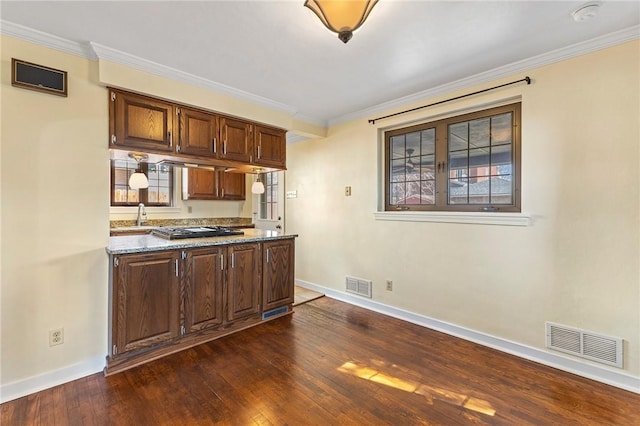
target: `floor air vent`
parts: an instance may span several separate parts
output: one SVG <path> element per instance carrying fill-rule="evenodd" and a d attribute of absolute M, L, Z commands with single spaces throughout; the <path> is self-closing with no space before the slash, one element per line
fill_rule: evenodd
<path fill-rule="evenodd" d="M 546 346 L 549 348 L 601 363 L 614 366 L 619 368 L 623 368 L 623 339 L 599 334 L 579 329 L 548 322 L 546 322 Z"/>
<path fill-rule="evenodd" d="M 267 319 L 274 316 L 286 313 L 288 310 L 288 306 L 284 306 L 282 307 L 273 309 L 269 311 L 263 312 L 262 317 L 263 320 Z"/>
<path fill-rule="evenodd" d="M 346 276 L 346 291 L 352 293 L 362 296 L 370 298 L 372 297 L 372 281 Z"/>

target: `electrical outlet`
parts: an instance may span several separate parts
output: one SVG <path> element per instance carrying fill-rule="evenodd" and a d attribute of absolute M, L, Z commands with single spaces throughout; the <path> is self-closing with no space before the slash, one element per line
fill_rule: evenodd
<path fill-rule="evenodd" d="M 389 291 L 393 291 L 393 281 L 391 280 L 386 280 L 386 290 Z"/>
<path fill-rule="evenodd" d="M 346 186 L 345 189 L 345 196 L 351 196 L 351 186 Z"/>
<path fill-rule="evenodd" d="M 49 346 L 53 346 L 63 344 L 64 342 L 64 331 L 63 327 L 58 329 L 50 330 L 49 333 Z"/>
<path fill-rule="evenodd" d="M 188 213 L 191 214 L 192 212 L 192 206 L 188 206 Z"/>

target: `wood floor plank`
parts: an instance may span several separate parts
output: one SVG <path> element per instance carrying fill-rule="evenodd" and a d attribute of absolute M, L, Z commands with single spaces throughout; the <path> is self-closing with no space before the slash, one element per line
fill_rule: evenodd
<path fill-rule="evenodd" d="M 344 303 L 324 297 L 296 307 L 293 314 L 108 377 L 97 374 L 2 404 L 0 422 L 4 425 L 392 425 L 640 425 L 640 395 L 615 388 Z"/>

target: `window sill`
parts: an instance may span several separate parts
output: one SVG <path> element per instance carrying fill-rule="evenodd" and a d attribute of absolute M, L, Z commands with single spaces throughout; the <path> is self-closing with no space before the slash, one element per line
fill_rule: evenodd
<path fill-rule="evenodd" d="M 109 208 L 109 214 L 137 214 L 138 206 L 116 206 Z M 161 207 L 145 206 L 145 210 L 148 212 L 159 213 L 180 213 L 181 209 L 178 207 Z"/>
<path fill-rule="evenodd" d="M 508 226 L 527 226 L 531 225 L 531 216 L 523 213 L 493 213 L 471 212 L 427 212 L 405 211 L 397 212 L 386 211 L 382 212 L 375 212 L 373 217 L 377 220 L 394 221 L 427 222 L 469 224 L 497 225 Z"/>

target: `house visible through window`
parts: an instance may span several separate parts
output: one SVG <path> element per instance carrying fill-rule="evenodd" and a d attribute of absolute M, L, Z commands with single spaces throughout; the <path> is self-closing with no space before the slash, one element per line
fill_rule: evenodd
<path fill-rule="evenodd" d="M 278 220 L 278 172 L 270 172 L 259 175 L 265 187 L 265 192 L 260 195 L 260 219 L 271 220 Z"/>
<path fill-rule="evenodd" d="M 137 162 L 129 160 L 111 160 L 111 206 L 137 206 L 140 202 L 148 206 L 159 206 L 166 207 L 172 205 L 173 181 L 173 173 L 171 167 L 163 164 L 157 164 L 141 163 L 140 167 L 148 178 L 150 186 L 146 189 L 135 190 L 130 188 L 128 184 L 129 178 L 135 171 L 137 167 Z"/>
<path fill-rule="evenodd" d="M 410 127 L 385 132 L 386 157 L 385 178 L 385 210 L 485 211 L 520 212 L 520 104 L 518 103 Z"/>

